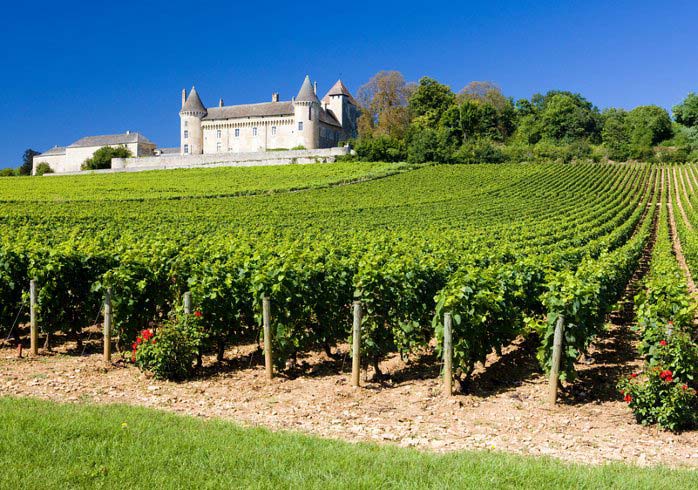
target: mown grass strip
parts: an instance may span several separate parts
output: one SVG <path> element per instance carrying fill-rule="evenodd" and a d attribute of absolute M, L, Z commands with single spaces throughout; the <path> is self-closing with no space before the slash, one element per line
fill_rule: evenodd
<path fill-rule="evenodd" d="M 463 452 L 440 455 L 395 447 L 344 443 L 290 433 L 275 433 L 267 430 L 242 428 L 227 422 L 179 416 L 148 409 L 120 406 L 65 405 L 29 399 L 0 398 L 0 488 L 323 488 L 532 488 L 610 488 L 627 489 L 698 488 L 698 472 L 687 470 L 672 470 L 660 467 L 643 469 L 617 464 L 596 467 L 569 464 L 546 458 L 521 457 L 495 452 Z"/>

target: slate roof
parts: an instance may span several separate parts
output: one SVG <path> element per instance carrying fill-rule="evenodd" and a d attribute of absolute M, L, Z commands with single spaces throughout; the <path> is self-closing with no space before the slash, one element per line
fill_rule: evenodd
<path fill-rule="evenodd" d="M 101 147 L 105 146 L 138 143 L 154 144 L 146 137 L 136 132 L 128 132 L 125 133 L 110 135 L 88 136 L 80 139 L 68 146 L 68 148 L 88 147 L 92 147 L 96 146 Z"/>
<path fill-rule="evenodd" d="M 241 118 L 252 117 L 283 116 L 294 115 L 294 109 L 293 102 L 289 101 L 271 102 L 218 107 L 213 107 L 208 110 L 208 114 L 202 120 L 219 120 Z"/>
<path fill-rule="evenodd" d="M 320 102 L 316 94 L 313 86 L 308 75 L 307 74 L 295 100 L 298 101 L 302 101 L 313 102 L 313 101 Z"/>
<path fill-rule="evenodd" d="M 56 146 L 43 153 L 37 156 L 50 156 L 65 155 L 66 151 L 66 147 Z"/>
<path fill-rule="evenodd" d="M 358 104 L 351 94 L 347 87 L 343 83 L 340 78 L 327 93 L 322 100 L 324 103 L 328 103 L 330 101 L 330 97 L 336 95 L 343 95 L 347 97 L 350 103 L 358 107 Z"/>
<path fill-rule="evenodd" d="M 341 128 L 341 124 L 336 117 L 332 111 L 326 110 L 320 110 L 320 121 L 329 125 L 337 126 Z"/>
<path fill-rule="evenodd" d="M 181 150 L 179 147 L 174 147 L 172 148 L 157 148 L 157 152 L 158 150 L 162 155 L 169 154 L 179 154 Z"/>
<path fill-rule="evenodd" d="M 192 88 L 180 112 L 181 113 L 207 114 L 207 110 L 203 104 L 194 86 Z"/>

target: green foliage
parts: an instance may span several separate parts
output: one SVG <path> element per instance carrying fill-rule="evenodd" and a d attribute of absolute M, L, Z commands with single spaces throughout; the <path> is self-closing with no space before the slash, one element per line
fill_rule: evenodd
<path fill-rule="evenodd" d="M 600 127 L 599 112 L 584 99 L 579 96 L 563 93 L 547 94 L 542 110 L 539 112 L 540 137 L 560 142 L 569 142 L 581 139 L 597 139 Z"/>
<path fill-rule="evenodd" d="M 698 94 L 693 93 L 691 92 L 681 103 L 673 107 L 673 114 L 677 123 L 687 127 L 694 127 L 698 126 Z"/>
<path fill-rule="evenodd" d="M 95 323 L 106 288 L 111 288 L 115 325 L 123 344 L 129 345 L 144 328 L 158 328 L 189 289 L 195 306 L 201 309 L 202 349 L 249 341 L 259 335 L 262 296 L 271 297 L 274 353 L 279 366 L 307 351 L 342 344 L 350 337 L 351 301 L 358 298 L 366 307 L 363 347 L 374 364 L 391 351 L 407 356 L 431 345 L 436 298 L 447 284 L 450 295 L 464 284 L 473 284 L 473 294 L 462 298 L 461 333 L 493 328 L 493 337 L 477 348 L 468 347 L 473 339 L 462 338 L 464 365 L 520 330 L 524 316 L 539 319 L 545 312 L 541 291 L 554 295 L 554 279 L 567 271 L 575 281 L 590 280 L 604 296 L 603 301 L 590 297 L 588 305 L 595 310 L 578 314 L 596 322 L 601 307 L 609 303 L 621 276 L 615 273 L 633 266 L 635 240 L 629 241 L 633 232 L 647 236 L 643 214 L 649 202 L 648 185 L 655 181 L 656 169 L 647 165 L 433 165 L 415 167 L 358 163 L 315 166 L 337 181 L 401 168 L 400 173 L 352 185 L 284 193 L 272 192 L 288 186 L 289 167 L 277 167 L 279 183 L 269 169 L 247 169 L 257 189 L 268 186 L 268 195 L 238 195 L 240 172 L 196 171 L 202 182 L 192 197 L 161 191 L 178 186 L 186 172 L 158 172 L 156 182 L 147 174 L 87 175 L 83 185 L 99 187 L 90 201 L 87 189 L 73 202 L 58 190 L 79 177 L 34 180 L 51 198 L 36 190 L 33 203 L 16 199 L 17 188 L 6 188 L 0 196 L 0 249 L 13 263 L 10 269 L 19 271 L 27 264 L 26 279 L 36 275 L 40 290 L 40 325 L 48 331 L 65 330 L 74 334 Z M 479 323 L 465 308 L 477 297 L 479 312 L 489 317 Z M 597 323 L 578 326 L 579 337 L 596 331 Z M 216 197 L 227 182 L 234 197 Z M 468 272 L 461 282 L 449 283 L 459 269 Z M 293 169 L 302 175 L 317 175 L 304 167 Z M 620 257 L 616 263 L 602 257 Z"/>
<path fill-rule="evenodd" d="M 37 164 L 35 171 L 35 175 L 38 176 L 42 176 L 46 174 L 54 173 L 54 171 L 47 162 L 41 162 Z"/>
<path fill-rule="evenodd" d="M 0 177 L 13 177 L 19 175 L 17 170 L 10 168 L 3 168 L 5 169 L 0 169 Z"/>
<path fill-rule="evenodd" d="M 652 153 L 652 146 L 672 137 L 673 133 L 671 120 L 666 110 L 657 106 L 639 106 L 627 113 L 626 121 L 630 137 L 630 153 L 632 158 L 641 159 L 647 159 L 651 157 Z"/>
<path fill-rule="evenodd" d="M 132 360 L 140 369 L 152 372 L 157 378 L 177 381 L 189 378 L 194 373 L 194 365 L 205 336 L 198 317 L 199 313 L 186 315 L 178 313 L 171 317 L 153 334 L 148 330 L 143 330 L 132 346 Z"/>
<path fill-rule="evenodd" d="M 406 160 L 406 151 L 404 142 L 395 138 L 385 135 L 380 135 L 375 137 L 359 139 L 352 144 L 359 159 L 365 161 L 388 162 L 397 162 Z"/>
<path fill-rule="evenodd" d="M 28 258 L 25 253 L 0 250 L 0 299 L 0 336 L 4 336 L 9 335 L 11 327 L 18 322 L 24 322 L 28 314 L 28 309 L 23 300 L 23 291 L 28 289 L 27 262 Z"/>
<path fill-rule="evenodd" d="M 603 112 L 602 116 L 603 120 L 602 141 L 608 153 L 608 159 L 616 161 L 626 161 L 630 156 L 630 136 L 627 121 L 627 112 L 621 109 L 610 109 Z"/>
<path fill-rule="evenodd" d="M 407 150 L 407 161 L 411 163 L 425 163 L 429 162 L 446 163 L 449 161 L 453 151 L 448 132 L 443 129 L 421 129 L 423 130 L 413 131 L 408 141 Z"/>
<path fill-rule="evenodd" d="M 455 101 L 455 95 L 448 86 L 440 84 L 434 79 L 427 77 L 422 77 L 416 88 L 408 100 L 408 107 L 413 116 L 420 117 L 425 115 L 429 125 L 434 125 L 440 120 L 442 115 Z"/>
<path fill-rule="evenodd" d="M 111 160 L 114 158 L 129 158 L 133 156 L 130 150 L 125 146 L 119 146 L 115 147 L 105 146 L 95 151 L 92 157 L 86 159 L 81 166 L 81 170 L 88 170 L 107 169 L 111 168 Z"/>
<path fill-rule="evenodd" d="M 84 326 L 94 324 L 99 318 L 102 305 L 102 297 L 94 292 L 92 286 L 96 278 L 106 271 L 108 260 L 107 255 L 88 248 L 81 250 L 68 245 L 34 253 L 29 261 L 28 272 L 29 276 L 37 280 L 37 301 L 39 321 L 44 332 L 53 333 L 60 331 L 78 336 Z"/>
<path fill-rule="evenodd" d="M 440 352 L 443 341 L 443 321 L 444 313 L 451 313 L 453 321 L 453 357 L 455 365 L 468 380 L 476 362 L 484 362 L 487 355 L 494 349 L 498 351 L 522 331 L 524 316 L 538 313 L 543 273 L 541 269 L 528 263 L 498 265 L 484 269 L 474 266 L 464 267 L 452 274 L 448 283 L 435 298 L 436 306 L 433 324 L 437 339 L 437 351 Z"/>
<path fill-rule="evenodd" d="M 484 138 L 470 141 L 462 145 L 452 156 L 452 163 L 476 164 L 479 163 L 503 163 L 509 158 L 502 148 L 491 141 Z"/>

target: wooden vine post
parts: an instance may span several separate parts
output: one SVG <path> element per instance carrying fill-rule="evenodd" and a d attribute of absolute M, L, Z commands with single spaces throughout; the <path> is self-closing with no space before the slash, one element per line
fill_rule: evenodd
<path fill-rule="evenodd" d="M 31 279 L 30 284 L 30 349 L 31 355 L 36 356 L 38 355 L 38 336 L 37 313 L 37 300 L 36 281 Z"/>
<path fill-rule="evenodd" d="M 191 292 L 188 291 L 184 293 L 183 300 L 183 304 L 184 312 L 187 316 L 188 315 L 192 313 L 192 299 Z"/>
<path fill-rule="evenodd" d="M 271 335 L 271 327 L 270 300 L 268 296 L 263 296 L 263 325 L 264 347 L 266 378 L 269 380 L 273 379 L 273 367 Z"/>
<path fill-rule="evenodd" d="M 111 291 L 109 287 L 106 291 L 104 302 L 104 315 L 103 334 L 104 338 L 103 341 L 103 350 L 104 362 L 108 364 L 111 363 L 111 344 L 112 322 L 112 314 Z"/>
<path fill-rule="evenodd" d="M 564 316 L 559 316 L 556 323 L 554 334 L 552 361 L 550 372 L 549 389 L 549 403 L 553 406 L 557 403 L 557 398 L 559 379 L 560 362 L 562 355 L 562 345 L 564 325 Z"/>
<path fill-rule="evenodd" d="M 452 338 L 452 317 L 450 313 L 444 313 L 444 337 L 443 342 L 444 386 L 444 395 L 448 397 L 452 396 L 452 382 L 453 378 L 452 373 L 452 357 L 453 353 Z"/>
<path fill-rule="evenodd" d="M 361 334 L 362 308 L 361 304 L 358 300 L 353 303 L 353 318 L 352 341 L 352 387 L 360 387 L 360 356 Z"/>

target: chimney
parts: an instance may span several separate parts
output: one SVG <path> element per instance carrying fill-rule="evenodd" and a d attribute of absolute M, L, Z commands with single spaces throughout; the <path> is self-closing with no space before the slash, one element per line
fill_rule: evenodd
<path fill-rule="evenodd" d="M 279 94 L 278 92 L 274 92 L 273 94 L 272 92 L 272 102 L 279 102 Z"/>
<path fill-rule="evenodd" d="M 183 89 L 182 92 L 182 106 L 183 108 L 186 101 L 186 89 Z"/>
<path fill-rule="evenodd" d="M 223 98 L 220 98 L 219 101 L 219 107 L 223 107 L 224 105 L 224 103 Z"/>
<path fill-rule="evenodd" d="M 313 86 L 314 88 L 314 92 L 316 96 L 317 94 L 317 81 L 315 81 Z"/>

